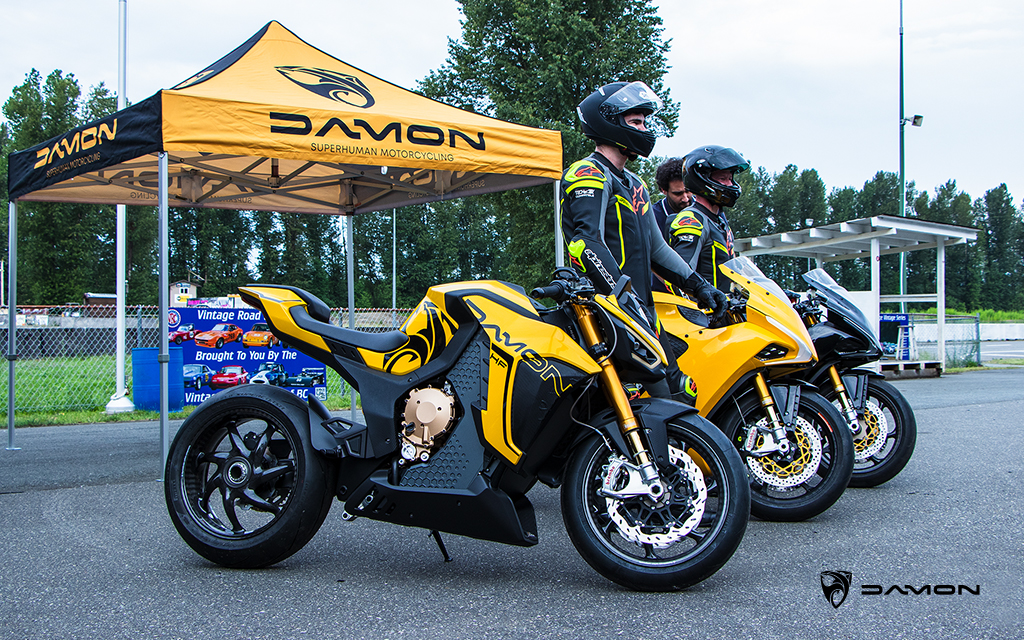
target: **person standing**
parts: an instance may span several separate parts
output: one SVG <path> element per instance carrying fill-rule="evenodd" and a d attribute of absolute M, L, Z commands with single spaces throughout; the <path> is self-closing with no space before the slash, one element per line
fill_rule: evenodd
<path fill-rule="evenodd" d="M 684 187 L 693 194 L 693 202 L 681 211 L 670 217 L 664 228 L 672 248 L 692 269 L 717 288 L 727 292 L 730 280 L 720 277 L 719 266 L 734 256 L 734 237 L 724 210 L 733 206 L 741 194 L 741 189 L 735 180 L 735 175 L 749 169 L 749 163 L 732 148 L 710 145 L 697 148 L 686 155 L 682 170 Z"/>
<path fill-rule="evenodd" d="M 701 306 L 720 314 L 726 309 L 727 298 L 698 274 L 670 248 L 653 214 L 649 195 L 643 180 L 625 168 L 626 162 L 640 156 L 647 157 L 653 150 L 657 138 L 649 119 L 663 106 L 660 98 L 643 82 L 615 82 L 597 89 L 579 104 L 578 111 L 584 134 L 596 143 L 592 155 L 571 164 L 564 172 L 561 181 L 561 224 L 572 267 L 590 279 L 600 293 L 609 294 L 622 274 L 630 277 L 634 293 L 648 309 L 654 328 L 658 327 L 653 309 L 650 274 L 652 269 L 675 286 L 692 294 Z M 651 387 L 652 395 L 674 395 L 683 392 L 674 356 L 669 355 L 668 394 Z"/>

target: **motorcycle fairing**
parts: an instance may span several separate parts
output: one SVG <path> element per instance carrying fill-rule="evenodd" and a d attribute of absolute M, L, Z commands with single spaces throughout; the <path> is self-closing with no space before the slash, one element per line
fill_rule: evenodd
<path fill-rule="evenodd" d="M 474 291 L 462 295 L 461 300 L 475 316 L 489 341 L 486 391 L 479 405 L 473 406 L 485 443 L 512 466 L 518 465 L 523 455 L 523 447 L 530 442 L 544 422 L 537 410 L 549 409 L 580 379 L 598 373 L 601 369 L 587 352 L 558 327 L 544 322 L 526 297 L 522 295 L 522 302 L 529 305 L 530 314 L 524 314 L 522 305 L 509 305 L 508 298 L 497 298 L 487 291 Z M 514 391 L 521 384 L 527 389 L 520 393 Z"/>

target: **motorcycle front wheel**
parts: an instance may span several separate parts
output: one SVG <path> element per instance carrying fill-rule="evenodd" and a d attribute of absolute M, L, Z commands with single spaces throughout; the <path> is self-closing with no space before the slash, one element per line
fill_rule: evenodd
<path fill-rule="evenodd" d="M 853 471 L 849 486 L 859 488 L 868 488 L 883 484 L 900 473 L 909 461 L 915 448 L 917 431 L 915 414 L 905 398 L 893 385 L 881 380 L 871 379 L 868 384 L 867 396 L 864 408 L 858 412 L 858 419 L 864 423 L 865 435 L 862 441 L 866 442 L 873 438 L 883 438 L 884 442 L 869 455 L 856 455 Z M 860 454 L 860 441 L 855 441 L 855 446 Z M 828 397 L 835 405 L 839 402 L 833 397 Z"/>
<path fill-rule="evenodd" d="M 801 394 L 797 414 L 787 432 L 792 452 L 788 458 L 778 453 L 762 457 L 749 456 L 744 449 L 752 429 L 766 429 L 770 423 L 757 394 L 748 394 L 738 401 L 719 421 L 719 426 L 744 456 L 749 477 L 751 496 L 751 514 L 763 520 L 776 521 L 802 521 L 818 515 L 834 505 L 848 485 L 853 468 L 854 446 L 850 430 L 836 409 L 820 394 L 804 390 Z"/>
<path fill-rule="evenodd" d="M 243 386 L 211 398 L 190 415 L 176 435 L 168 457 L 165 479 L 165 498 L 170 516 L 181 537 L 196 553 L 219 565 L 235 568 L 257 568 L 272 565 L 294 554 L 312 538 L 325 519 L 334 497 L 328 480 L 332 477 L 330 465 L 318 454 L 296 426 L 294 416 L 300 416 L 291 399 L 262 392 L 270 385 Z"/>
<path fill-rule="evenodd" d="M 667 491 L 657 502 L 644 496 L 617 500 L 602 493 L 604 486 L 621 487 L 625 479 L 622 455 L 610 449 L 602 437 L 594 436 L 576 449 L 567 467 L 561 493 L 563 519 L 571 541 L 586 562 L 600 574 L 621 586 L 640 591 L 675 591 L 697 584 L 712 575 L 733 555 L 743 536 L 749 516 L 749 492 L 739 456 L 716 428 L 701 417 L 688 416 L 668 424 L 670 463 L 658 469 Z"/>

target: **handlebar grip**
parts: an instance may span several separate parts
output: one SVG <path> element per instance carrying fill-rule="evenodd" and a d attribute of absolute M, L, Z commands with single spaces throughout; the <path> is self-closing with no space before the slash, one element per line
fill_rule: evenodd
<path fill-rule="evenodd" d="M 530 293 L 531 298 L 535 299 L 548 298 L 552 298 L 558 300 L 565 296 L 566 290 L 564 284 L 560 281 L 555 281 L 546 286 L 533 289 Z"/>

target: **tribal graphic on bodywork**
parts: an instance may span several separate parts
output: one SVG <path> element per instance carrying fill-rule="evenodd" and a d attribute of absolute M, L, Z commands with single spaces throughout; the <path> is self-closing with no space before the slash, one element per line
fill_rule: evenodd
<path fill-rule="evenodd" d="M 428 362 L 449 343 L 457 329 L 456 324 L 431 302 L 423 300 L 401 329 L 407 333 L 409 340 L 402 348 L 384 355 L 384 372 L 401 375 L 422 366 Z"/>

